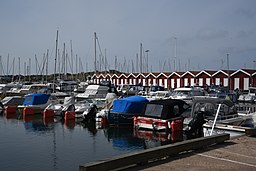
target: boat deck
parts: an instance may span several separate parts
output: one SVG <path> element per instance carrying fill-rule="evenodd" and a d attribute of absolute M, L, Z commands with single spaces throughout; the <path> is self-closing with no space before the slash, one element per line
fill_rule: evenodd
<path fill-rule="evenodd" d="M 243 136 L 236 139 L 228 140 L 221 144 L 203 149 L 204 150 L 198 150 L 191 152 L 186 153 L 176 156 L 168 158 L 167 159 L 155 162 L 142 166 L 137 166 L 132 168 L 126 170 L 143 170 L 147 171 L 168 170 L 178 170 L 183 171 L 190 170 L 188 171 L 207 170 L 209 171 L 214 170 L 245 170 L 247 171 L 252 170 L 256 170 L 256 137 L 251 137 Z"/>

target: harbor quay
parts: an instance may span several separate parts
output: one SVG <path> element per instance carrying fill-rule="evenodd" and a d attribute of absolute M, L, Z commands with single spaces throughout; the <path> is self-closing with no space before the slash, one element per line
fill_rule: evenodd
<path fill-rule="evenodd" d="M 255 170 L 256 164 L 256 148 L 255 146 L 256 138 L 251 136 L 244 136 L 234 137 L 229 134 L 223 133 L 225 134 L 198 138 L 184 142 L 180 142 L 164 146 L 154 148 L 139 152 L 123 155 L 106 160 L 80 165 L 80 170 L 124 170 L 128 171 L 139 170 L 151 171 L 162 170 L 179 170 L 183 171 L 190 170 Z"/>
<path fill-rule="evenodd" d="M 238 138 L 229 140 L 214 146 L 209 147 L 199 150 L 183 153 L 182 154 L 169 157 L 163 160 L 159 160 L 155 162 L 150 163 L 146 165 L 133 167 L 134 168 L 125 169 L 130 171 L 133 170 L 154 171 L 163 170 L 195 171 L 202 170 L 214 171 L 217 170 L 228 170 L 237 171 L 244 170 L 248 171 L 252 170 L 252 171 L 256 169 L 256 137 L 243 136 Z"/>

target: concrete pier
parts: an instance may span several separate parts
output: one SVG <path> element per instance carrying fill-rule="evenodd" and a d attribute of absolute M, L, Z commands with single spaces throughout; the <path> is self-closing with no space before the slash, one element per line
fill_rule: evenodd
<path fill-rule="evenodd" d="M 181 154 L 176 156 L 167 158 L 167 159 L 154 162 L 148 164 L 143 166 L 138 166 L 131 168 L 125 170 L 137 170 L 150 171 L 167 170 L 190 171 L 196 171 L 201 170 L 214 171 L 218 170 L 219 171 L 223 170 L 242 171 L 240 170 L 247 171 L 256 171 L 256 138 L 254 137 L 243 136 L 236 139 L 229 140 L 215 146 L 210 147 L 203 149 Z"/>
<path fill-rule="evenodd" d="M 229 134 L 219 134 L 221 135 L 216 135 L 205 137 L 198 138 L 167 145 L 141 151 L 141 152 L 132 153 L 112 158 L 108 160 L 100 161 L 97 162 L 80 165 L 80 171 L 89 170 L 94 170 L 101 171 L 117 169 L 124 169 L 124 167 L 135 165 L 143 165 L 155 160 L 164 159 L 162 158 L 167 158 L 170 156 L 174 156 L 178 155 L 183 152 L 192 151 L 197 149 L 201 149 L 206 147 L 220 143 L 222 143 L 230 138 Z"/>

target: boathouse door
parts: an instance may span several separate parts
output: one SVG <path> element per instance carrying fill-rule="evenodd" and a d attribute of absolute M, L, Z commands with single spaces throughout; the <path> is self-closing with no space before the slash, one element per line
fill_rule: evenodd
<path fill-rule="evenodd" d="M 199 78 L 199 86 L 203 86 L 203 78 Z"/>
<path fill-rule="evenodd" d="M 244 85 L 243 90 L 249 90 L 249 78 L 244 78 Z"/>
<path fill-rule="evenodd" d="M 181 87 L 180 86 L 180 79 L 177 79 L 177 88 Z"/>
<path fill-rule="evenodd" d="M 220 78 L 216 78 L 215 83 L 215 85 L 220 85 Z"/>
<path fill-rule="evenodd" d="M 188 78 L 185 78 L 184 81 L 184 86 L 188 86 Z"/>
<path fill-rule="evenodd" d="M 193 86 L 194 86 L 194 78 L 191 78 L 190 82 L 191 80 L 190 85 Z"/>
<path fill-rule="evenodd" d="M 210 80 L 210 78 L 206 78 L 206 83 L 209 87 L 211 85 Z"/>
<path fill-rule="evenodd" d="M 237 89 L 241 88 L 239 86 L 239 78 L 234 78 L 234 89 L 239 88 Z"/>
<path fill-rule="evenodd" d="M 172 89 L 175 88 L 175 79 L 171 79 L 171 87 Z"/>
<path fill-rule="evenodd" d="M 228 78 L 224 78 L 224 84 L 222 85 L 227 86 L 228 86 Z"/>

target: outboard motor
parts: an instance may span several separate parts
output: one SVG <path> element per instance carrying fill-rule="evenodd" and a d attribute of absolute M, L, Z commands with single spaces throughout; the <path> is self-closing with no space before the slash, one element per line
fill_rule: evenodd
<path fill-rule="evenodd" d="M 92 104 L 88 110 L 88 111 L 83 113 L 84 121 L 86 122 L 90 120 L 95 120 L 97 112 L 98 112 L 98 109 L 96 105 L 94 104 Z"/>
<path fill-rule="evenodd" d="M 203 130 L 203 124 L 207 122 L 206 121 L 204 117 L 205 117 L 205 112 L 201 111 L 199 112 L 198 112 L 194 115 L 193 119 L 189 122 L 188 127 L 185 131 L 185 133 L 189 136 L 193 135 L 198 136 L 202 136 Z"/>

